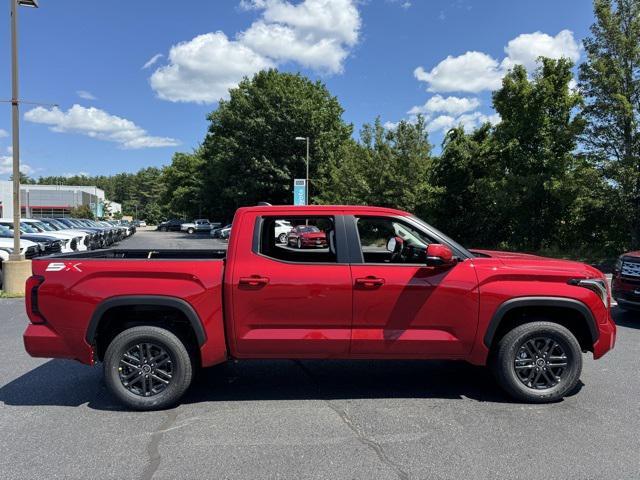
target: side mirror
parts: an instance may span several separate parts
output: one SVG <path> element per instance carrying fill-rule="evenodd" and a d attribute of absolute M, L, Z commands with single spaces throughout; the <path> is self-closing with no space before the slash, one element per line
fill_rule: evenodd
<path fill-rule="evenodd" d="M 427 265 L 432 266 L 442 266 L 454 264 L 453 253 L 450 248 L 445 245 L 441 244 L 428 244 L 426 251 L 426 258 Z"/>
<path fill-rule="evenodd" d="M 388 251 L 395 254 L 401 252 L 403 247 L 404 241 L 401 237 L 395 236 L 397 237 L 392 237 L 388 240 L 386 248 L 387 250 Z"/>

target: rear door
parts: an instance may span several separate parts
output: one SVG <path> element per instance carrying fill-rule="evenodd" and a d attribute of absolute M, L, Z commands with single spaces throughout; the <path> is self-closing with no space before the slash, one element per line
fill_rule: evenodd
<path fill-rule="evenodd" d="M 351 347 L 351 354 L 374 354 L 386 356 L 415 356 L 419 357 L 464 355 L 471 350 L 477 329 L 478 307 L 477 278 L 470 259 L 463 261 L 452 267 L 426 267 L 426 245 L 439 241 L 405 219 L 388 216 L 358 216 L 353 218 L 347 225 L 359 243 L 360 261 L 352 265 L 354 314 Z M 397 256 L 386 250 L 387 239 L 400 236 L 407 247 L 403 255 Z"/>
<path fill-rule="evenodd" d="M 325 214 L 305 217 L 270 214 L 254 216 L 248 214 L 243 217 L 243 225 L 233 233 L 243 236 L 234 240 L 233 274 L 230 287 L 232 296 L 232 318 L 237 354 L 241 356 L 260 357 L 301 357 L 322 358 L 348 355 L 351 333 L 352 309 L 351 267 L 346 259 L 346 243 L 344 239 L 344 223 L 341 216 Z M 278 222 L 288 222 L 293 226 L 313 225 L 325 233 L 330 242 L 326 247 L 302 247 L 280 243 L 277 228 Z M 241 234 L 255 229 L 253 236 Z"/>

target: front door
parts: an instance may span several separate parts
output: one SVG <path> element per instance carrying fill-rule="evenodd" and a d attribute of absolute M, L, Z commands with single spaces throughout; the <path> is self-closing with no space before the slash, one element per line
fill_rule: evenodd
<path fill-rule="evenodd" d="M 478 306 L 477 278 L 470 259 L 464 260 L 451 267 L 426 267 L 426 246 L 435 240 L 407 221 L 397 217 L 372 217 L 362 216 L 355 219 L 362 255 L 362 263 L 352 265 L 354 314 L 351 347 L 351 354 L 372 354 L 401 357 L 461 356 L 471 351 L 477 328 Z M 398 253 L 389 252 L 386 247 L 388 239 L 393 237 L 401 237 L 404 241 L 403 251 Z"/>
<path fill-rule="evenodd" d="M 240 356 L 319 358 L 348 355 L 352 314 L 352 293 L 349 263 L 340 261 L 344 252 L 338 251 L 340 229 L 336 232 L 336 217 L 330 216 L 306 217 L 261 216 L 254 224 L 259 231 L 259 239 L 251 246 L 248 239 L 240 239 L 247 244 L 235 258 L 233 277 L 233 318 L 237 351 Z M 281 237 L 282 231 L 276 227 L 284 222 L 312 233 L 313 241 L 289 242 Z"/>

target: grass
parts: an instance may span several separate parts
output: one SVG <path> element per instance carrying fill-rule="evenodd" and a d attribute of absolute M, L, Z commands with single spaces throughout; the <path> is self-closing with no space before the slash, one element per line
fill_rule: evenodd
<path fill-rule="evenodd" d="M 24 294 L 9 294 L 3 291 L 0 291 L 0 299 L 7 298 L 7 299 L 14 298 L 23 298 L 24 296 Z"/>

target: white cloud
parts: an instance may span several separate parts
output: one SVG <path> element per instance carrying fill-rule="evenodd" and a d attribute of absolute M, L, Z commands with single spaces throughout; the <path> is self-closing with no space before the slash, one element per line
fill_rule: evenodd
<path fill-rule="evenodd" d="M 52 131 L 63 133 L 77 133 L 102 140 L 114 142 L 126 149 L 134 149 L 160 147 L 175 146 L 179 144 L 177 140 L 167 137 L 149 136 L 146 131 L 131 121 L 108 113 L 95 107 L 88 108 L 75 104 L 69 110 L 65 112 L 56 107 L 49 109 L 37 107 L 25 113 L 25 120 L 35 123 L 49 125 Z"/>
<path fill-rule="evenodd" d="M 145 69 L 149 68 L 157 63 L 164 55 L 160 53 L 158 53 L 152 57 L 143 65 L 142 69 Z"/>
<path fill-rule="evenodd" d="M 554 37 L 538 31 L 530 34 L 522 34 L 515 38 L 509 41 L 505 49 L 507 56 L 502 63 L 503 69 L 507 70 L 517 64 L 522 64 L 530 71 L 535 68 L 537 58 L 542 56 L 556 59 L 564 57 L 576 62 L 580 57 L 580 46 L 575 40 L 572 32 L 568 30 L 563 30 Z"/>
<path fill-rule="evenodd" d="M 0 129 L 0 138 L 4 138 L 9 136 L 9 134 L 6 130 L 2 129 Z"/>
<path fill-rule="evenodd" d="M 172 101 L 212 103 L 228 96 L 228 89 L 235 87 L 244 76 L 250 76 L 261 70 L 288 62 L 294 62 L 304 67 L 326 73 L 341 73 L 351 48 L 358 43 L 361 21 L 357 6 L 358 0 L 305 0 L 299 3 L 283 0 L 241 0 L 240 9 L 260 11 L 260 17 L 246 30 L 236 34 L 235 39 L 229 39 L 224 32 L 207 33 L 173 46 L 170 51 L 168 64 L 157 69 L 150 78 L 151 85 L 160 98 Z"/>
<path fill-rule="evenodd" d="M 0 175 L 9 175 L 13 173 L 13 160 L 10 151 L 8 155 L 4 156 L 0 155 Z M 26 175 L 32 175 L 36 170 L 29 165 L 21 162 L 20 171 Z"/>
<path fill-rule="evenodd" d="M 76 93 L 78 96 L 79 97 L 86 100 L 94 100 L 98 99 L 90 92 L 85 90 L 80 90 L 76 91 Z"/>
<path fill-rule="evenodd" d="M 496 113 L 488 115 L 475 111 L 477 112 L 467 113 L 456 117 L 449 115 L 441 115 L 428 122 L 426 127 L 428 132 L 432 133 L 440 131 L 440 132 L 445 133 L 450 129 L 457 126 L 462 126 L 467 132 L 471 131 L 485 123 L 488 122 L 494 125 L 500 122 L 500 116 Z"/>
<path fill-rule="evenodd" d="M 486 53 L 474 51 L 470 51 L 455 57 L 449 56 L 429 71 L 421 67 L 415 68 L 414 75 L 419 81 L 427 83 L 429 92 L 470 92 L 475 93 L 485 90 L 494 90 L 500 87 L 501 80 L 508 70 L 517 64 L 523 64 L 530 72 L 535 66 L 536 59 L 541 56 L 557 59 L 563 57 L 568 58 L 575 62 L 580 58 L 580 46 L 575 40 L 572 32 L 568 30 L 563 30 L 554 37 L 541 32 L 522 34 L 508 42 L 504 50 L 507 56 L 500 62 Z"/>
<path fill-rule="evenodd" d="M 229 88 L 235 87 L 242 78 L 274 65 L 270 61 L 242 44 L 229 40 L 222 31 L 198 36 L 188 42 L 184 42 L 172 47 L 169 56 L 170 64 L 155 70 L 150 79 L 151 85 L 161 99 L 180 102 L 213 103 L 226 96 Z"/>
<path fill-rule="evenodd" d="M 477 109 L 480 105 L 480 101 L 476 98 L 469 98 L 450 96 L 445 98 L 440 95 L 435 95 L 428 100 L 423 106 L 414 106 L 408 113 L 411 115 L 415 115 L 419 114 L 428 115 L 438 112 L 443 112 L 448 114 L 457 115 Z"/>
<path fill-rule="evenodd" d="M 457 57 L 449 56 L 434 67 L 431 71 L 427 72 L 421 67 L 416 68 L 414 75 L 418 80 L 428 83 L 428 91 L 437 92 L 451 92 L 456 91 L 477 93 L 483 90 L 493 90 L 499 87 L 503 73 L 500 69 L 497 61 L 485 53 L 475 51 L 471 51 Z"/>

